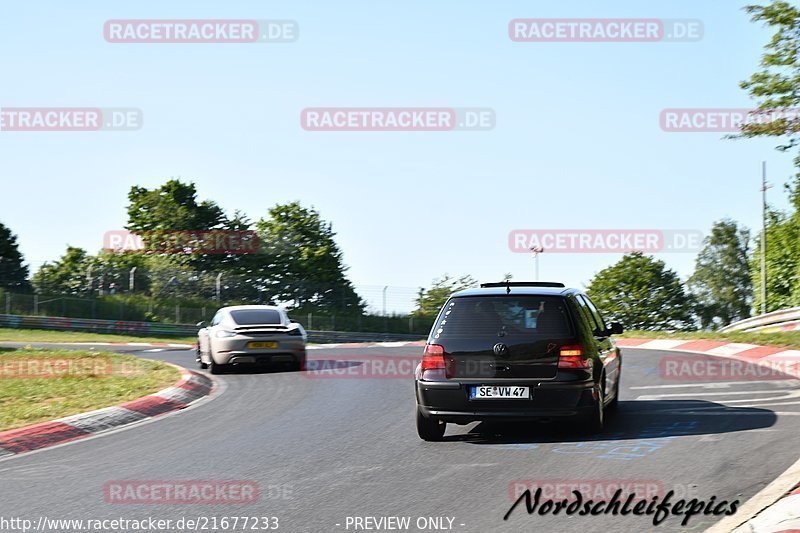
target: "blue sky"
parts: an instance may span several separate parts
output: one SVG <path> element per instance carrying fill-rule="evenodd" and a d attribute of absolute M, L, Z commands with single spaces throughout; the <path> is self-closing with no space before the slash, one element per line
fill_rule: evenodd
<path fill-rule="evenodd" d="M 0 21 L 0 107 L 43 106 L 137 107 L 144 113 L 144 127 L 137 132 L 1 132 L 2 204 L 0 220 L 18 234 L 23 253 L 33 268 L 62 254 L 68 243 L 96 253 L 106 231 L 124 227 L 127 190 L 134 184 L 153 188 L 173 176 L 196 182 L 200 199 L 212 199 L 230 212 L 238 208 L 257 220 L 274 203 L 296 200 L 318 209 L 334 225 L 353 282 L 360 286 L 422 287 L 444 272 L 495 281 L 508 271 L 518 280 L 533 278 L 532 257 L 508 251 L 507 236 L 513 228 L 648 228 L 708 230 L 714 221 L 729 216 L 752 228 L 760 225 L 760 162 L 767 159 L 771 183 L 781 184 L 792 174 L 791 155 L 777 152 L 770 141 L 728 141 L 717 133 L 667 133 L 659 130 L 659 113 L 663 108 L 748 107 L 752 104 L 737 84 L 755 70 L 770 32 L 750 22 L 739 1 L 619 2 L 461 1 L 424 2 L 114 2 L 32 2 L 8 4 Z M 109 44 L 102 39 L 105 20 L 126 19 L 293 19 L 299 24 L 300 38 L 292 44 Z M 487 132 L 307 132 L 300 127 L 299 114 L 306 107 L 491 107 L 496 113 L 496 128 Z M 705 33 L 702 41 L 685 43 L 513 43 L 506 28 L 512 18 L 687 18 L 703 20 Z M 619 254 L 544 254 L 540 260 L 541 278 L 582 286 L 598 271 L 619 259 Z M 659 255 L 684 278 L 693 271 L 693 253 Z M 772 203 L 785 204 L 780 186 L 770 190 Z"/>

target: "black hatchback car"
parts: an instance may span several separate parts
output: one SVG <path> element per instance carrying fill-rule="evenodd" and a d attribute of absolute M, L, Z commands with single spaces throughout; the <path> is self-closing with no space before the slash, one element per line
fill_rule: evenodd
<path fill-rule="evenodd" d="M 622 356 L 610 337 L 623 331 L 621 325 L 614 323 L 607 325 L 599 312 L 585 294 L 559 283 L 543 282 L 502 282 L 482 284 L 481 288 L 454 292 L 442 308 L 428 338 L 422 360 L 415 372 L 417 407 L 416 421 L 419 437 L 428 441 L 442 440 L 447 423 L 465 424 L 476 421 L 518 421 L 572 418 L 587 434 L 602 431 L 606 410 L 615 407 L 618 399 Z"/>

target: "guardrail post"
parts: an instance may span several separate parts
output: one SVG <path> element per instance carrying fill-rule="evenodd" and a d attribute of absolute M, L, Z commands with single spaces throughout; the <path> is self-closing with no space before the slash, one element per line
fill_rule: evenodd
<path fill-rule="evenodd" d="M 38 295 L 35 294 L 33 298 L 33 313 L 35 316 L 38 315 L 38 305 L 39 301 Z"/>
<path fill-rule="evenodd" d="M 7 292 L 6 295 L 6 307 L 5 305 L 6 314 L 11 314 L 11 294 Z"/>
<path fill-rule="evenodd" d="M 410 316 L 409 317 L 409 333 L 413 333 L 413 315 L 412 315 Z"/>
<path fill-rule="evenodd" d="M 180 304 L 176 304 L 176 324 L 180 324 Z"/>
<path fill-rule="evenodd" d="M 307 315 L 307 327 L 309 330 L 313 329 L 312 320 L 312 313 L 309 312 Z"/>

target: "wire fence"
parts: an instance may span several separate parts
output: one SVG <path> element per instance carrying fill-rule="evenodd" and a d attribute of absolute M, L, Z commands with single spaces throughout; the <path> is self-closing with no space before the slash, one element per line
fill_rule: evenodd
<path fill-rule="evenodd" d="M 49 294 L 42 292 L 21 293 L 0 289 L 0 313 L 9 315 L 43 316 L 184 324 L 194 324 L 211 319 L 219 307 L 231 304 L 254 303 L 269 303 L 261 301 L 218 302 L 214 297 L 203 301 L 164 298 L 106 290 L 101 295 L 99 290 L 92 296 Z M 388 287 L 373 286 L 365 290 L 363 297 L 367 305 L 365 313 L 341 312 L 327 312 L 312 308 L 288 309 L 289 315 L 309 330 L 427 334 L 433 322 L 433 317 L 418 317 L 409 313 L 383 312 L 384 309 L 396 309 L 409 301 L 409 289 L 392 290 Z"/>
<path fill-rule="evenodd" d="M 111 264 L 91 264 L 63 273 L 39 276 L 41 269 L 32 279 L 38 293 L 90 298 L 114 295 L 144 295 L 160 300 L 194 300 L 221 303 L 282 303 L 295 306 L 323 304 L 328 307 L 342 308 L 357 306 L 359 297 L 367 314 L 389 315 L 394 314 L 410 314 L 416 307 L 415 301 L 421 288 L 384 285 L 350 285 L 340 280 L 318 282 L 281 276 L 269 277 L 257 272 L 179 269 L 154 264 L 146 267 L 128 267 Z M 25 292 L 18 289 L 8 280 L 0 279 L 0 287 L 5 287 L 12 292 Z"/>

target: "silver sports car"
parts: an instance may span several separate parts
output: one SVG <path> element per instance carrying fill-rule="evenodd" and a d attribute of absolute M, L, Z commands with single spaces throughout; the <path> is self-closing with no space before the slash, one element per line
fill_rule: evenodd
<path fill-rule="evenodd" d="M 215 315 L 210 324 L 203 322 L 198 324 L 197 360 L 201 368 L 208 368 L 213 375 L 223 371 L 231 365 L 248 364 L 280 364 L 287 365 L 299 370 L 304 368 L 306 357 L 306 344 L 307 334 L 300 324 L 290 320 L 284 310 L 274 306 L 258 305 L 222 307 Z"/>

